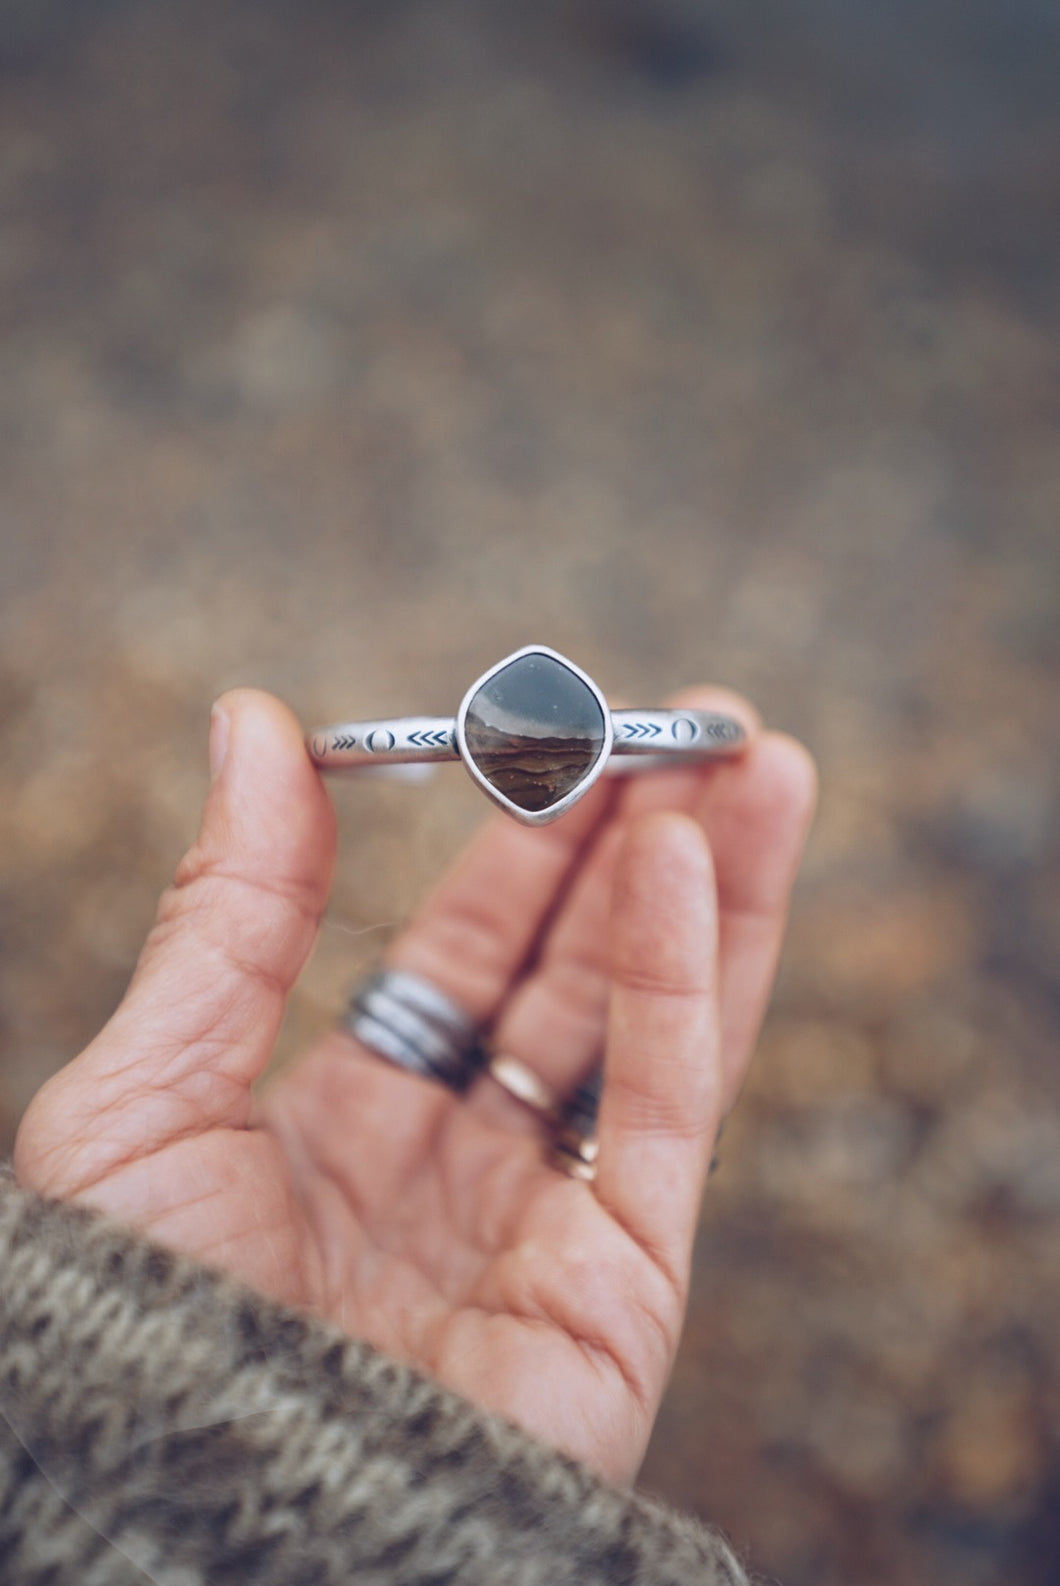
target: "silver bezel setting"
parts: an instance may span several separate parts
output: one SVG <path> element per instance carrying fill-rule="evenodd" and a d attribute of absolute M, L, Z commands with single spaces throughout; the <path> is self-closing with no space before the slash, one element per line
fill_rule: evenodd
<path fill-rule="evenodd" d="M 456 745 L 462 762 L 474 781 L 496 805 L 526 826 L 543 826 L 557 819 L 581 799 L 603 772 L 613 747 L 614 731 L 610 709 L 604 695 L 591 677 L 562 654 L 546 646 L 534 644 L 520 648 L 491 667 L 475 681 L 465 693 L 456 718 Z M 574 786 L 556 802 L 539 811 L 529 811 L 516 804 L 492 784 L 476 765 L 467 745 L 465 729 L 466 718 L 472 701 L 479 690 L 498 674 L 520 659 L 533 655 L 541 656 L 560 664 L 587 686 L 597 702 L 602 714 L 604 738 L 595 761 Z"/>

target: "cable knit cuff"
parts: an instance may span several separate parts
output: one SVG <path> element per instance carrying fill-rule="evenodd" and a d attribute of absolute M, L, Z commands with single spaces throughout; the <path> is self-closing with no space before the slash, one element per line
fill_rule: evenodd
<path fill-rule="evenodd" d="M 611 1490 L 579 1467 L 381 1354 L 296 1311 L 275 1304 L 94 1214 L 32 1196 L 0 1174 L 0 1548 L 5 1586 L 238 1586 L 429 1586 L 689 1586 L 746 1586 L 746 1577 L 721 1537 L 639 1495 Z"/>

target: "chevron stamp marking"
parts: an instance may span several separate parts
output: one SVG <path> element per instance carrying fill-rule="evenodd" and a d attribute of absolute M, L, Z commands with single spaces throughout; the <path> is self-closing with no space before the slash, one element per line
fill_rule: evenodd
<path fill-rule="evenodd" d="M 408 740 L 410 744 L 418 748 L 447 747 L 451 744 L 451 733 L 447 730 L 440 730 L 419 730 L 411 732 Z"/>

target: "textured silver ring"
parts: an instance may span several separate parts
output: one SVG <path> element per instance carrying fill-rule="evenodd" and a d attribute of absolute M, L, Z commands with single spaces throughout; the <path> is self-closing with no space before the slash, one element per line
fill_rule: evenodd
<path fill-rule="evenodd" d="M 313 761 L 326 772 L 394 767 L 460 760 L 480 788 L 508 814 L 533 827 L 550 822 L 577 802 L 605 770 L 680 764 L 737 754 L 747 742 L 744 727 L 729 715 L 694 709 L 610 709 L 601 690 L 586 673 L 553 649 L 533 644 L 517 651 L 488 670 L 467 690 L 455 717 L 419 716 L 348 722 L 315 729 L 306 740 Z"/>
<path fill-rule="evenodd" d="M 384 969 L 375 972 L 353 989 L 342 1025 L 355 1039 L 382 1058 L 421 1077 L 436 1081 L 459 1093 L 465 1090 L 482 1062 L 478 1026 L 471 1016 L 432 982 L 408 971 Z"/>

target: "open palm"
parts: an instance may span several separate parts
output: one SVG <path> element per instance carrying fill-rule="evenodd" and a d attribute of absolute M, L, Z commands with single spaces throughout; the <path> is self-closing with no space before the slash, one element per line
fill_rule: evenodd
<path fill-rule="evenodd" d="M 387 954 L 388 963 L 425 974 L 490 1028 L 493 1046 L 515 1055 L 561 1093 L 604 1061 L 596 1183 L 574 1181 L 547 1163 L 537 1121 L 485 1075 L 462 1097 L 386 1064 L 339 1031 L 326 1037 L 257 1101 L 251 1088 L 270 1057 L 286 997 L 309 951 L 326 902 L 335 845 L 333 811 L 292 716 L 269 696 L 239 690 L 222 700 L 214 721 L 215 775 L 197 842 L 181 864 L 124 1001 L 101 1035 L 34 1098 L 16 1140 L 16 1172 L 30 1188 L 95 1206 L 279 1299 L 316 1311 L 621 1482 L 638 1469 L 680 1335 L 698 1204 L 719 1121 L 736 1097 L 771 984 L 791 886 L 813 804 L 813 772 L 803 751 L 781 735 L 756 733 L 740 761 L 601 784 L 553 827 L 530 831 L 501 816 L 489 822 Z M 708 691 L 684 701 L 738 712 L 752 725 L 746 706 Z"/>

